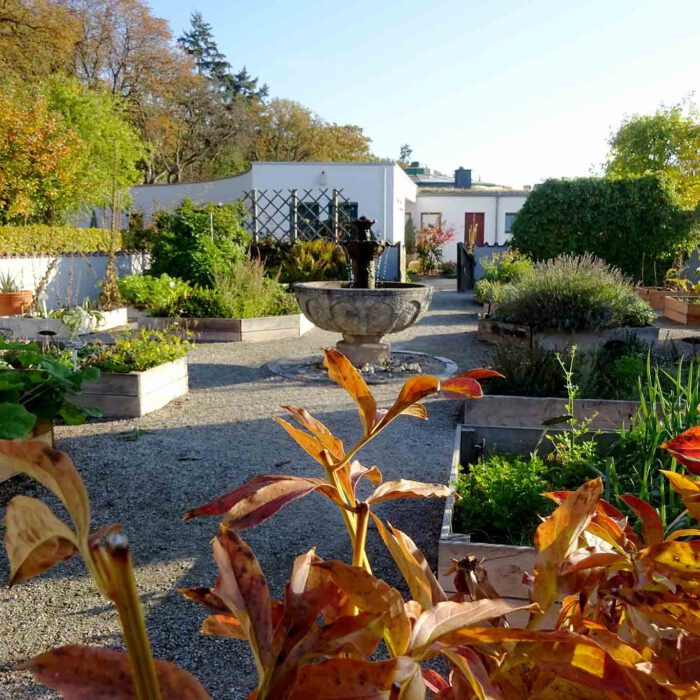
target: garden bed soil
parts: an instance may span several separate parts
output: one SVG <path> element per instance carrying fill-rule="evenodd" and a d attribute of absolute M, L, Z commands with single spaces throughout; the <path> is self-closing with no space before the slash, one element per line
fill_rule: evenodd
<path fill-rule="evenodd" d="M 684 300 L 689 298 L 687 294 L 682 296 L 666 296 L 664 299 L 664 305 L 663 310 L 664 316 L 676 322 L 686 325 L 700 325 L 700 303 L 694 303 Z M 700 297 L 697 301 L 700 302 Z"/>
<path fill-rule="evenodd" d="M 575 344 L 581 350 L 587 350 L 614 339 L 622 338 L 626 335 L 633 333 L 641 341 L 651 345 L 660 341 L 660 330 L 658 326 L 641 327 L 637 328 L 627 327 L 575 332 L 533 331 L 527 327 L 516 324 L 485 319 L 479 321 L 477 332 L 477 338 L 488 343 L 494 344 L 504 341 L 516 340 L 532 344 L 536 343 L 545 349 L 562 350 Z"/>
<path fill-rule="evenodd" d="M 555 397 L 540 397 L 493 395 L 485 395 L 481 400 L 468 400 L 464 402 L 463 423 L 469 425 L 537 428 L 542 429 L 544 422 L 566 414 L 565 405 L 567 399 Z M 625 400 L 575 399 L 575 414 L 578 420 L 591 418 L 590 428 L 604 430 L 619 429 L 623 424 L 629 425 L 630 419 L 639 407 L 639 402 Z"/>
<path fill-rule="evenodd" d="M 239 319 L 223 319 L 207 318 L 191 319 L 148 317 L 138 318 L 138 327 L 159 330 L 170 328 L 192 331 L 196 342 L 256 342 L 301 337 L 315 326 L 302 314 L 292 315 Z"/>
<path fill-rule="evenodd" d="M 188 370 L 186 356 L 142 372 L 120 373 L 102 372 L 98 381 L 85 383 L 75 402 L 83 406 L 99 408 L 105 418 L 141 417 L 163 407 L 175 399 L 188 394 Z"/>
<path fill-rule="evenodd" d="M 438 550 L 438 580 L 448 594 L 456 592 L 451 575 L 446 575 L 453 559 L 460 560 L 470 556 L 482 561 L 491 584 L 502 597 L 519 600 L 528 600 L 529 590 L 522 580 L 525 573 L 532 574 L 535 560 L 535 551 L 533 547 L 474 542 L 469 534 L 455 532 L 453 528 L 453 516 L 455 508 L 455 496 L 450 496 L 446 502 Z M 478 450 L 483 444 L 487 450 L 496 449 L 500 452 L 514 454 L 530 454 L 541 439 L 542 430 L 538 428 L 465 425 L 458 425 L 456 430 L 449 482 L 454 485 L 458 479 L 460 467 L 474 461 Z M 595 438 L 604 444 L 614 438 L 616 433 L 601 433 Z M 540 452 L 541 456 L 546 453 L 548 442 L 542 442 Z M 549 434 L 562 431 L 549 430 Z"/>

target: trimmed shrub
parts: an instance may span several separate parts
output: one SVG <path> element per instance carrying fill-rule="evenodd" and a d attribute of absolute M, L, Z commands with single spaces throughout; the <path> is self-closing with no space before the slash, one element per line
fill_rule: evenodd
<path fill-rule="evenodd" d="M 619 270 L 588 254 L 581 256 L 562 255 L 555 259 L 538 263 L 515 282 L 504 286 L 503 295 L 496 309 L 495 317 L 501 320 L 522 324 L 536 330 L 552 329 L 560 331 L 592 330 L 627 326 L 636 327 L 652 325 L 657 317 L 652 308 L 638 296 L 632 286 Z"/>
<path fill-rule="evenodd" d="M 590 253 L 617 267 L 632 279 L 650 283 L 661 280 L 676 258 L 692 251 L 698 243 L 698 232 L 691 213 L 683 209 L 678 195 L 669 180 L 661 175 L 650 175 L 638 178 L 617 180 L 593 177 L 564 180 L 550 179 L 534 189 L 513 223 L 511 247 L 536 260 L 547 260 L 562 254 L 579 255 Z"/>
<path fill-rule="evenodd" d="M 9 255 L 26 255 L 80 253 L 84 254 L 109 251 L 110 247 L 111 232 L 107 229 L 93 228 L 82 228 L 70 226 L 55 226 L 35 224 L 23 226 L 0 226 L 0 254 Z M 121 232 L 117 231 L 114 234 L 116 251 L 124 248 Z"/>

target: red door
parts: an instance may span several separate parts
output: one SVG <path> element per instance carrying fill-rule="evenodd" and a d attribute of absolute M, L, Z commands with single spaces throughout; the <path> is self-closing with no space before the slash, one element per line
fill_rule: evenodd
<path fill-rule="evenodd" d="M 485 224 L 485 214 L 482 212 L 467 212 L 465 215 L 464 242 L 469 246 L 469 232 L 472 227 L 476 227 L 476 235 L 474 244 L 478 246 L 484 246 Z"/>

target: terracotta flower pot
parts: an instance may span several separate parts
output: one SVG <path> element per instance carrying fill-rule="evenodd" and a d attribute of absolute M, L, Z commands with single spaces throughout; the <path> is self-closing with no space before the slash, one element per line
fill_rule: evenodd
<path fill-rule="evenodd" d="M 0 316 L 20 316 L 29 312 L 33 298 L 33 293 L 30 289 L 16 292 L 0 292 Z"/>

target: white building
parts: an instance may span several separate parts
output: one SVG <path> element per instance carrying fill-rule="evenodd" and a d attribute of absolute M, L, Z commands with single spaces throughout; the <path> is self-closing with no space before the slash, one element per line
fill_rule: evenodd
<path fill-rule="evenodd" d="M 518 190 L 488 183 L 473 183 L 470 170 L 460 168 L 455 171 L 454 178 L 433 173 L 428 168 L 413 163 L 405 170 L 417 186 L 416 203 L 408 210 L 416 229 L 439 223 L 454 228 L 454 241 L 446 245 L 443 252 L 443 260 L 457 260 L 456 245 L 460 242 L 467 242 L 469 227 L 476 225 L 476 246 L 505 246 L 510 237 L 512 223 L 528 196 L 529 189 Z"/>
<path fill-rule="evenodd" d="M 300 208 L 308 209 L 313 205 L 304 201 L 305 197 L 312 201 L 319 192 L 338 190 L 347 201 L 353 216 L 363 215 L 376 220 L 374 231 L 391 243 L 403 242 L 406 221 L 409 217 L 417 229 L 439 222 L 454 228 L 455 240 L 446 245 L 443 254 L 443 260 L 456 260 L 457 242 L 465 242 L 471 224 L 477 227 L 477 246 L 502 246 L 508 243 L 512 222 L 529 194 L 529 189 L 519 190 L 481 182 L 473 183 L 470 170 L 459 168 L 452 177 L 435 173 L 415 162 L 405 169 L 393 163 L 254 162 L 247 171 L 236 176 L 208 182 L 137 186 L 132 189 L 133 207 L 144 212 L 147 218 L 155 211 L 175 208 L 185 197 L 197 202 L 233 202 L 254 190 L 259 193 L 297 190 Z M 277 223 L 282 231 L 288 226 L 288 205 L 278 213 Z M 322 217 L 327 214 L 317 211 L 315 215 Z"/>
<path fill-rule="evenodd" d="M 241 199 L 245 193 L 256 190 L 260 193 L 278 191 L 286 193 L 296 189 L 301 206 L 305 204 L 305 195 L 311 199 L 322 190 L 329 192 L 339 189 L 343 198 L 349 201 L 352 213 L 377 220 L 373 230 L 391 243 L 403 242 L 407 209 L 415 204 L 417 187 L 400 167 L 394 164 L 355 163 L 277 162 L 254 162 L 247 171 L 236 176 L 208 182 L 139 186 L 132 188 L 133 207 L 144 212 L 148 218 L 155 211 L 175 208 L 185 197 L 197 202 L 216 202 L 227 203 Z"/>

